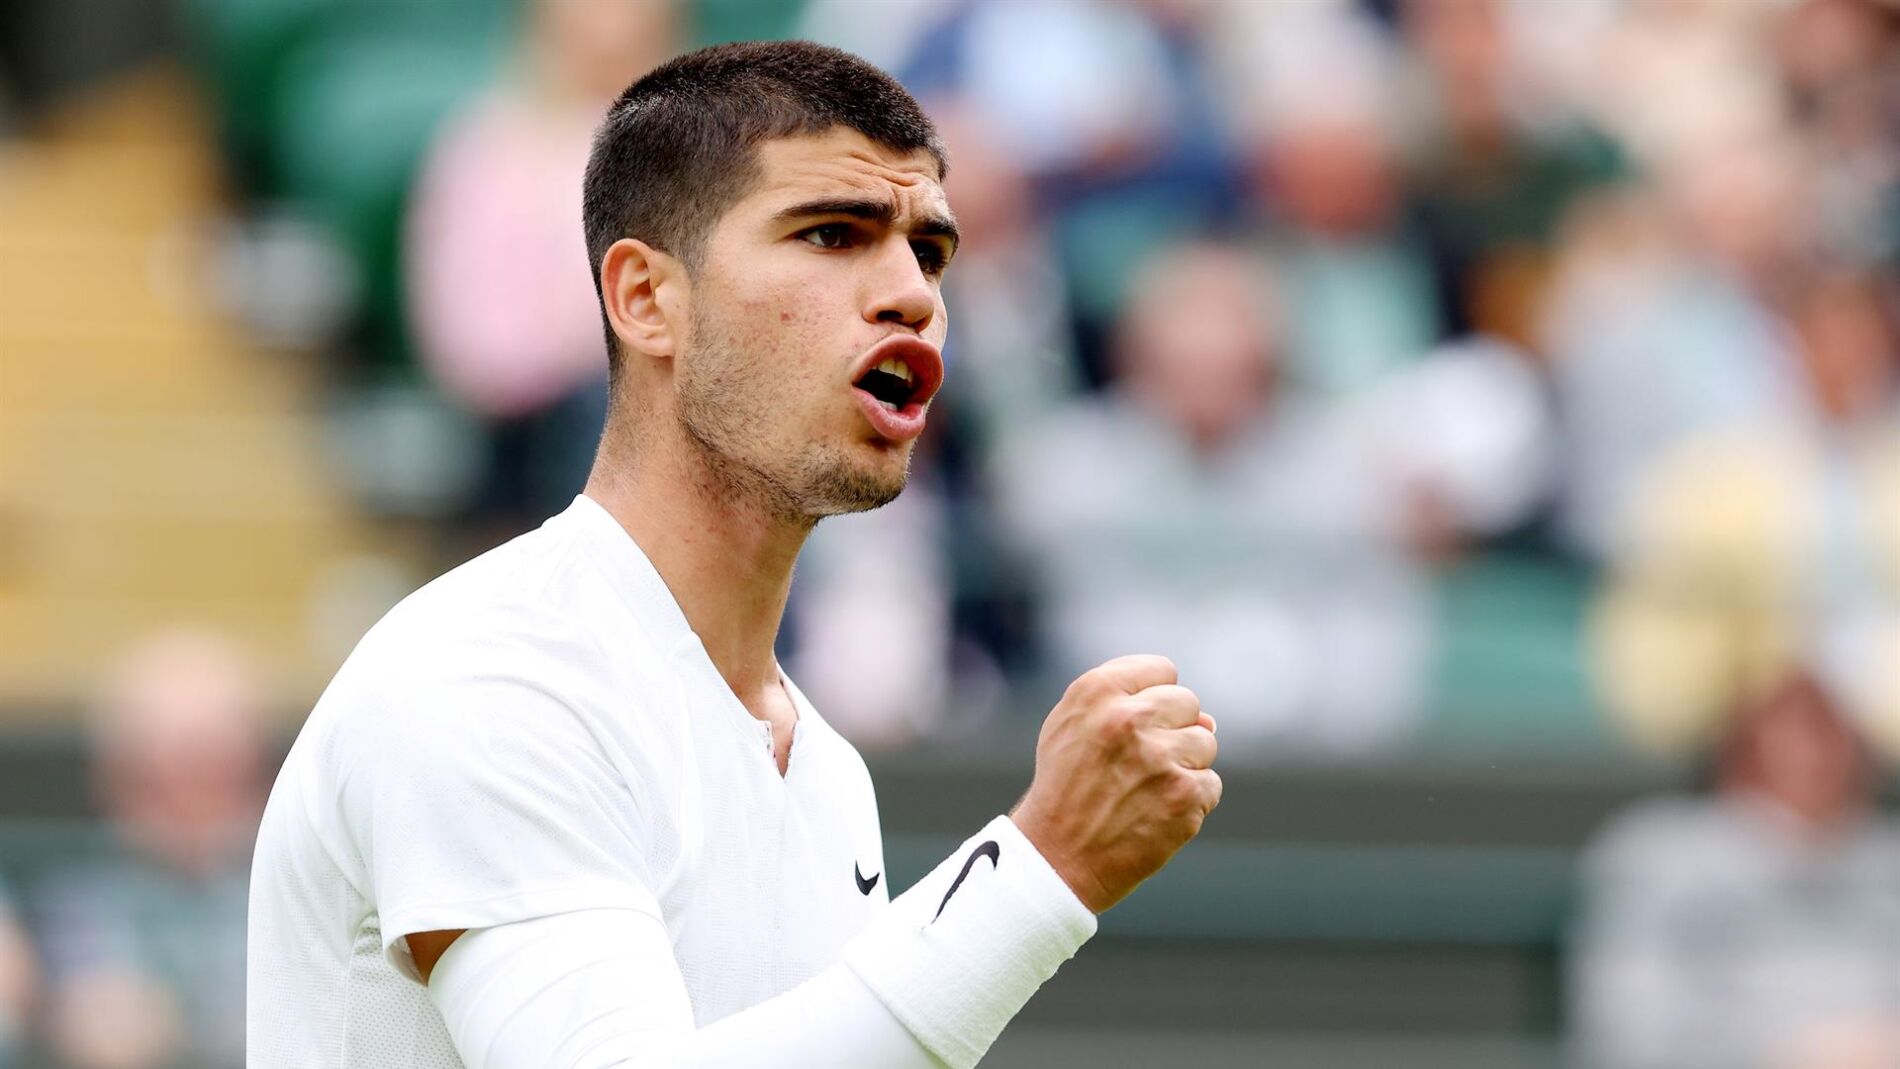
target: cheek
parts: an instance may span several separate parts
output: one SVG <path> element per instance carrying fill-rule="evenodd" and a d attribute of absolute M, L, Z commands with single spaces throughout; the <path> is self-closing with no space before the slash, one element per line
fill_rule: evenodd
<path fill-rule="evenodd" d="M 836 311 L 821 304 L 826 296 L 820 287 L 807 292 L 781 292 L 741 303 L 739 313 L 747 331 L 746 351 L 772 381 L 786 385 L 793 377 L 822 376 L 840 360 L 848 347 L 843 342 Z"/>
<path fill-rule="evenodd" d="M 937 310 L 931 324 L 926 331 L 926 336 L 941 349 L 946 344 L 950 321 L 948 310 L 940 296 L 938 301 Z"/>
<path fill-rule="evenodd" d="M 814 394 L 830 389 L 856 354 L 852 346 L 864 341 L 852 328 L 862 326 L 851 303 L 852 285 L 833 269 L 838 264 L 818 258 L 781 258 L 769 252 L 753 256 L 749 273 L 722 272 L 715 299 L 722 310 L 716 317 L 718 335 L 735 361 L 747 368 L 747 389 L 781 397 L 789 393 Z"/>

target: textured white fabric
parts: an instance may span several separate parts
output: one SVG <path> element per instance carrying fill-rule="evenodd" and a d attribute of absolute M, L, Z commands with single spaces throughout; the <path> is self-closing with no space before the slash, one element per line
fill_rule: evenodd
<path fill-rule="evenodd" d="M 707 1069 L 832 1069 L 845 1065 L 900 1069 L 944 1068 L 849 969 L 837 964 L 790 991 L 695 1032 L 685 987 L 661 922 L 633 910 L 590 910 L 467 932 L 453 943 L 430 975 L 429 990 L 468 1069 L 654 1069 L 689 1066 Z"/>
<path fill-rule="evenodd" d="M 954 1069 L 973 1067 L 1028 999 L 1096 931 L 1097 920 L 1009 818 L 1000 815 L 898 899 L 845 949 L 845 961 L 928 1049 Z"/>
<path fill-rule="evenodd" d="M 771 754 L 769 727 L 748 714 L 719 675 L 658 574 L 613 517 L 584 496 L 541 528 L 458 568 L 409 597 L 366 635 L 317 704 L 280 773 L 262 824 L 252 873 L 247 1001 L 249 1065 L 254 1069 L 452 1069 L 461 1065 L 438 1012 L 415 977 L 403 936 L 416 931 L 493 927 L 582 909 L 628 909 L 664 923 L 698 1028 L 789 990 L 823 971 L 888 901 L 875 799 L 863 762 L 786 680 L 799 715 L 787 774 L 782 779 Z M 857 876 L 878 881 L 863 894 Z"/>

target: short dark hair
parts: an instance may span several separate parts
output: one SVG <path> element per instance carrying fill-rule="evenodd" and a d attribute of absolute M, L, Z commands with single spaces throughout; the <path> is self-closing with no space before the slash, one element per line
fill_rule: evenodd
<path fill-rule="evenodd" d="M 934 126 L 921 107 L 896 80 L 864 60 L 840 50 L 806 41 L 765 41 L 719 45 L 678 56 L 638 79 L 616 99 L 596 133 L 583 184 L 583 225 L 592 274 L 601 303 L 611 365 L 618 371 L 619 346 L 606 317 L 599 270 L 606 250 L 623 237 L 634 237 L 681 258 L 690 270 L 697 266 L 707 234 L 722 213 L 748 192 L 759 176 L 756 148 L 762 141 L 847 127 L 888 149 L 904 152 L 928 150 L 943 176 L 947 156 Z"/>

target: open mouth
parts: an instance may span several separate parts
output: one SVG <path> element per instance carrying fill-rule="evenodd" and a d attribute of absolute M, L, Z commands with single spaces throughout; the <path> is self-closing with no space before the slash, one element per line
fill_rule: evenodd
<path fill-rule="evenodd" d="M 890 411 L 899 411 L 906 407 L 917 394 L 916 375 L 904 361 L 893 358 L 886 358 L 865 372 L 854 385 L 869 394 Z"/>
<path fill-rule="evenodd" d="M 889 443 L 914 440 L 924 429 L 928 404 L 942 383 L 944 371 L 941 354 L 933 344 L 915 336 L 899 334 L 885 338 L 864 355 L 852 392 L 872 430 Z"/>

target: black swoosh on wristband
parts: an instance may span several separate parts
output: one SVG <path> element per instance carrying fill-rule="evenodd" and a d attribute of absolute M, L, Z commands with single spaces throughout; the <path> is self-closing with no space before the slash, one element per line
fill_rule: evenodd
<path fill-rule="evenodd" d="M 993 868 L 1000 866 L 1000 847 L 996 841 L 988 840 L 975 847 L 947 891 L 932 919 L 932 924 L 940 916 L 951 897 L 956 893 L 978 859 L 985 857 L 991 860 Z"/>
<path fill-rule="evenodd" d="M 861 874 L 861 868 L 854 861 L 854 875 L 858 888 L 862 894 L 868 896 L 875 888 L 881 878 L 881 872 L 867 879 Z"/>

